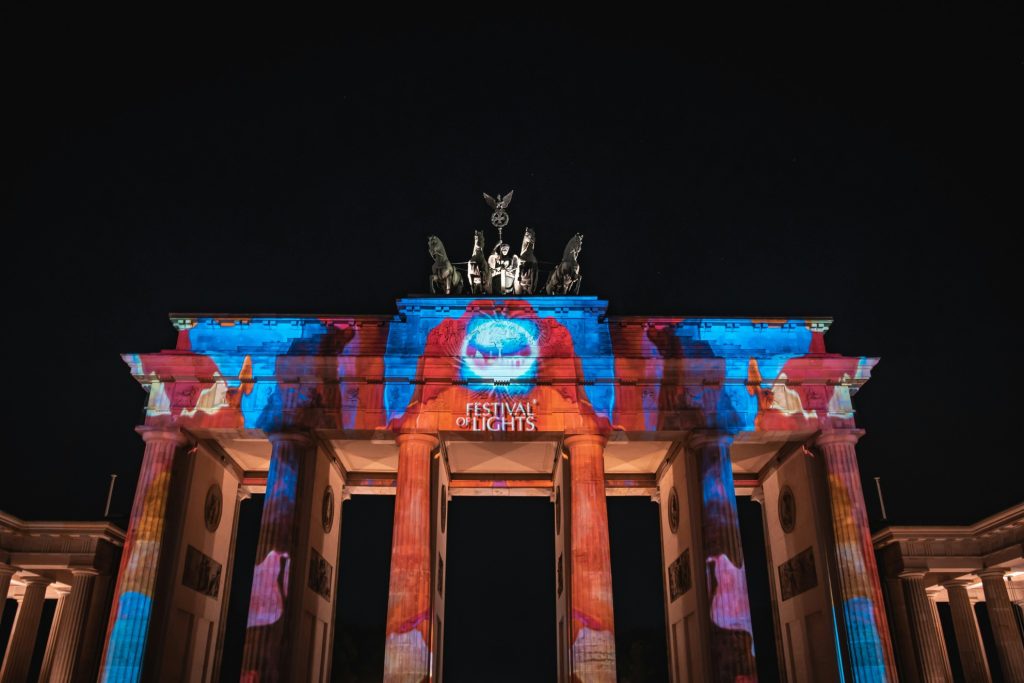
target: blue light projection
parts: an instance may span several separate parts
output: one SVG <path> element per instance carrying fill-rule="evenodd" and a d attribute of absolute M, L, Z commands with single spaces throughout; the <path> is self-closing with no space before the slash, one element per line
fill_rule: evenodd
<path fill-rule="evenodd" d="M 484 316 L 477 316 L 470 321 L 461 349 L 462 369 L 462 378 L 470 381 L 481 380 L 489 382 L 534 379 L 539 349 L 537 325 L 531 320 L 516 320 Z M 509 385 L 510 393 L 530 389 L 525 385 Z"/>

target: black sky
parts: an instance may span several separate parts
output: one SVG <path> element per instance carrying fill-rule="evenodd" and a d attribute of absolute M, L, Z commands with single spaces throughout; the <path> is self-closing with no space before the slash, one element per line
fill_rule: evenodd
<path fill-rule="evenodd" d="M 538 232 L 540 258 L 553 261 L 574 231 L 584 232 L 584 292 L 608 298 L 612 314 L 833 315 L 828 347 L 843 354 L 881 356 L 875 376 L 854 401 L 867 436 L 858 447 L 863 477 L 881 476 L 893 521 L 967 523 L 1020 500 L 1023 476 L 1012 435 L 1018 420 L 1016 294 L 1021 259 L 1008 240 L 1020 228 L 1022 44 L 1019 10 L 1001 3 L 967 17 L 931 10 L 752 22 L 746 27 L 652 17 L 585 28 L 582 22 L 532 22 L 529 16 L 436 28 L 412 20 L 360 25 L 354 20 L 276 31 L 181 18 L 124 28 L 120 21 L 65 22 L 11 17 L 6 25 L 3 223 L 6 227 L 7 430 L 0 508 L 26 518 L 98 518 L 110 472 L 122 476 L 114 508 L 127 510 L 143 447 L 133 431 L 145 399 L 117 354 L 169 348 L 174 339 L 168 311 L 391 313 L 396 296 L 423 291 L 429 266 L 424 238 L 437 233 L 458 261 L 469 255 L 472 229 L 484 227 L 489 213 L 479 195 L 515 189 L 512 234 L 529 224 Z"/>

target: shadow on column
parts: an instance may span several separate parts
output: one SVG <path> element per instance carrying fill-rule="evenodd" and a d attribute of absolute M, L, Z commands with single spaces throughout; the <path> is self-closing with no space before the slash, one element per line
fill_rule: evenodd
<path fill-rule="evenodd" d="M 761 682 L 779 680 L 779 668 L 774 629 L 769 571 L 778 571 L 768 567 L 767 560 L 761 506 L 748 496 L 737 496 L 737 506 L 752 622 L 758 677 Z"/>
<path fill-rule="evenodd" d="M 378 683 L 383 679 L 389 582 L 389 572 L 395 501 L 394 496 L 358 495 L 344 502 L 341 509 L 341 548 L 338 569 L 337 599 L 331 677 L 332 681 Z"/>
<path fill-rule="evenodd" d="M 450 503 L 448 517 L 445 644 L 443 669 L 445 683 L 524 681 L 539 682 L 556 680 L 555 576 L 553 507 L 547 498 L 457 497 Z"/>
<path fill-rule="evenodd" d="M 646 497 L 609 497 L 607 501 L 612 570 L 617 680 L 633 683 L 652 683 L 668 680 L 668 664 L 666 648 L 666 630 L 661 575 L 661 555 L 659 531 L 659 506 Z"/>

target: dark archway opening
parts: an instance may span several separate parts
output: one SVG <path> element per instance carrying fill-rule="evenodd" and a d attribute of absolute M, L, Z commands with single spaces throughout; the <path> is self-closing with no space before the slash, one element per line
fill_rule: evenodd
<path fill-rule="evenodd" d="M 755 652 L 759 681 L 776 681 L 780 677 L 769 571 L 776 571 L 768 566 L 765 542 L 764 526 L 761 505 L 747 496 L 737 496 L 737 505 L 753 631 Z"/>
<path fill-rule="evenodd" d="M 235 681 L 239 679 L 241 670 L 246 626 L 263 504 L 265 496 L 259 493 L 240 503 L 235 545 L 235 551 L 222 655 L 220 676 L 222 681 Z"/>
<path fill-rule="evenodd" d="M 659 506 L 646 497 L 609 497 L 607 501 L 611 550 L 615 627 L 617 679 L 631 683 L 654 683 L 668 680 L 659 526 Z"/>
<path fill-rule="evenodd" d="M 445 620 L 444 677 L 446 683 L 524 681 L 555 681 L 556 675 L 554 544 L 554 511 L 548 498 L 456 497 L 449 506 Z"/>
<path fill-rule="evenodd" d="M 382 495 L 357 495 L 344 502 L 342 508 L 341 547 L 338 568 L 337 598 L 331 676 L 332 681 L 379 683 L 383 678 L 391 548 L 395 497 Z"/>

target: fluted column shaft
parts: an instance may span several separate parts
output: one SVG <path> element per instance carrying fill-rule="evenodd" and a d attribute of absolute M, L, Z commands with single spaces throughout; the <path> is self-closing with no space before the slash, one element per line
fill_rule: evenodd
<path fill-rule="evenodd" d="M 949 679 L 944 661 L 944 645 L 937 629 L 931 603 L 927 595 L 924 584 L 924 574 L 919 572 L 907 572 L 899 574 L 909 617 L 920 678 L 923 683 L 947 683 Z"/>
<path fill-rule="evenodd" d="M 39 680 L 40 683 L 47 683 L 49 680 L 58 639 L 58 634 L 59 626 L 70 589 L 70 588 L 57 587 L 57 591 L 59 595 L 51 624 L 45 649 L 43 661 L 40 669 Z"/>
<path fill-rule="evenodd" d="M 998 568 L 977 572 L 982 582 L 989 617 L 1004 679 L 1009 683 L 1024 683 L 1024 645 L 1019 627 L 1018 627 L 1003 576 L 1005 570 Z"/>
<path fill-rule="evenodd" d="M 430 434 L 410 433 L 398 435 L 399 458 L 397 477 L 385 649 L 384 682 L 389 683 L 419 683 L 430 676 L 431 608 L 431 535 L 430 472 L 431 454 L 439 440 Z"/>
<path fill-rule="evenodd" d="M 605 493 L 604 450 L 606 438 L 599 435 L 572 435 L 565 439 L 564 444 L 569 453 L 570 494 L 571 582 L 571 656 L 572 678 L 582 683 L 605 682 L 613 683 L 616 679 L 616 664 L 611 567 L 607 507 Z"/>
<path fill-rule="evenodd" d="M 84 635 L 86 618 L 91 605 L 94 585 L 98 572 L 93 569 L 72 568 L 71 593 L 65 598 L 59 621 L 54 623 L 57 637 L 49 679 L 49 683 L 69 683 L 74 680 L 80 647 Z"/>
<path fill-rule="evenodd" d="M 143 657 L 147 643 L 165 523 L 172 466 L 175 458 L 188 444 L 188 440 L 180 431 L 139 428 L 146 445 L 137 485 L 114 595 L 100 675 L 100 683 L 133 683 L 141 679 Z"/>
<path fill-rule="evenodd" d="M 701 524 L 704 560 L 710 616 L 711 680 L 732 683 L 737 680 L 752 682 L 757 680 L 751 617 L 730 453 L 731 438 L 721 433 L 709 432 L 696 434 L 690 441 L 690 447 L 695 453 L 701 489 Z"/>
<path fill-rule="evenodd" d="M 24 683 L 27 679 L 38 632 L 47 587 L 51 580 L 39 577 L 28 577 L 26 581 L 25 593 L 17 612 L 0 673 L 0 683 Z"/>
<path fill-rule="evenodd" d="M 955 581 L 944 584 L 948 596 L 954 630 L 961 663 L 966 680 L 970 683 L 991 683 L 991 675 L 984 649 L 974 609 L 966 588 L 968 581 Z"/>
<path fill-rule="evenodd" d="M 4 564 L 0 564 L 0 611 L 1 613 L 8 595 L 10 583 L 13 576 L 16 571 L 14 567 Z"/>
<path fill-rule="evenodd" d="M 287 680 L 290 649 L 296 624 L 289 623 L 295 610 L 290 608 L 292 602 L 302 599 L 301 583 L 295 577 L 301 577 L 305 567 L 293 566 L 293 559 L 301 549 L 299 544 L 306 541 L 299 538 L 297 506 L 302 472 L 314 452 L 313 440 L 307 435 L 300 433 L 276 433 L 268 436 L 273 446 L 258 542 L 243 653 L 242 680 L 269 683 Z"/>
<path fill-rule="evenodd" d="M 832 526 L 835 545 L 836 572 L 841 601 L 840 607 L 846 643 L 843 649 L 855 682 L 897 681 L 895 661 L 863 494 L 855 449 L 862 432 L 858 430 L 833 430 L 822 433 L 817 440 L 817 445 L 823 455 L 827 472 Z"/>

